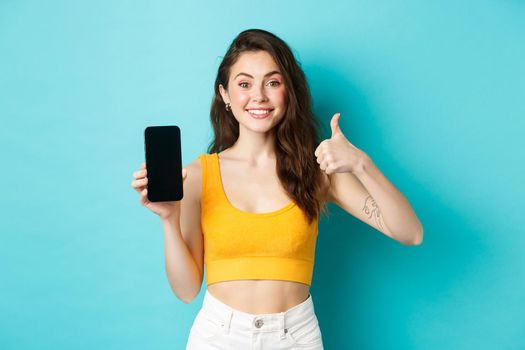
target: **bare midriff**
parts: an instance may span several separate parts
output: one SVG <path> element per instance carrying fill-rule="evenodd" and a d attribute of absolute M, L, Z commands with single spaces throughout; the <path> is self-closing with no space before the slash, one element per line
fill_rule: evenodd
<path fill-rule="evenodd" d="M 209 293 L 220 301 L 234 309 L 244 312 L 254 314 L 266 314 L 283 312 L 303 302 L 308 298 L 310 286 L 299 282 L 276 280 L 237 280 L 233 281 L 226 281 L 213 283 L 207 286 Z"/>

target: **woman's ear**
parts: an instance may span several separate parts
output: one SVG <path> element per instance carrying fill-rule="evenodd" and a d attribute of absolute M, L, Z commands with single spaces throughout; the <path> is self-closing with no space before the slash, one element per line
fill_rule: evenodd
<path fill-rule="evenodd" d="M 226 89 L 225 90 L 222 84 L 219 84 L 219 91 L 223 100 L 223 101 L 225 104 L 230 102 L 228 97 L 228 93 Z"/>

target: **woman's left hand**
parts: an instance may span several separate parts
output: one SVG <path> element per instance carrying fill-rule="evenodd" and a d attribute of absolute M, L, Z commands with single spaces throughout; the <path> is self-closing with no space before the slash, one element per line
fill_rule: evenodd
<path fill-rule="evenodd" d="M 332 118 L 330 123 L 332 132 L 331 138 L 323 140 L 318 146 L 315 151 L 315 155 L 317 158 L 317 163 L 320 164 L 320 168 L 327 174 L 347 172 L 355 173 L 361 164 L 364 154 L 362 151 L 349 142 L 342 132 L 338 124 L 340 113 L 336 113 Z"/>

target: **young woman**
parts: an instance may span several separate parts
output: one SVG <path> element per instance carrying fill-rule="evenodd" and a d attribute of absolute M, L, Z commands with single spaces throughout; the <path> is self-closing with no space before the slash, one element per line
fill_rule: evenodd
<path fill-rule="evenodd" d="M 205 262 L 207 288 L 202 307 L 193 322 L 186 349 L 323 349 L 323 341 L 310 292 L 319 217 L 327 213 L 326 204 L 332 202 L 384 234 L 405 244 L 420 244 L 423 233 L 422 226 L 407 200 L 384 176 L 365 153 L 351 144 L 345 137 L 338 125 L 338 113 L 331 120 L 332 137 L 321 142 L 319 124 L 312 111 L 310 93 L 305 76 L 287 44 L 272 33 L 262 30 L 252 29 L 241 32 L 232 42 L 219 67 L 211 109 L 211 120 L 215 136 L 206 153 L 183 168 L 184 197 L 181 201 L 154 203 L 147 201 L 147 171 L 145 162 L 135 174 L 132 186 L 140 194 L 141 203 L 161 217 L 165 240 L 166 270 L 171 287 L 178 298 L 189 303 L 200 293 Z"/>

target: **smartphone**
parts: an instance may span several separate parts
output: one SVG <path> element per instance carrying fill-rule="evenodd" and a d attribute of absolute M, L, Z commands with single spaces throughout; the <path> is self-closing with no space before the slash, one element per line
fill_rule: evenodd
<path fill-rule="evenodd" d="M 169 126 L 150 126 L 146 127 L 144 132 L 145 148 L 145 155 L 148 181 L 147 188 L 147 199 L 152 202 L 173 201 L 180 201 L 183 197 L 182 160 L 180 128 L 174 124 Z"/>

